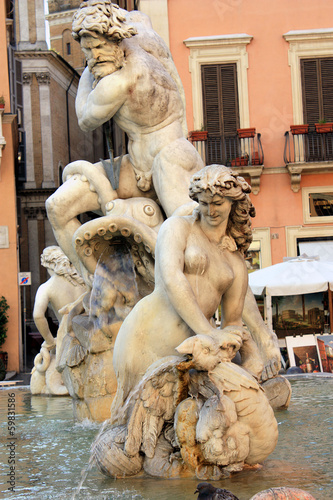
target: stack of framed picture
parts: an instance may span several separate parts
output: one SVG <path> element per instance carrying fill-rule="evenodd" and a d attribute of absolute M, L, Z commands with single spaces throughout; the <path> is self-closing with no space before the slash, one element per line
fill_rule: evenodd
<path fill-rule="evenodd" d="M 305 335 L 289 336 L 285 337 L 290 366 L 298 366 L 305 373 L 316 373 L 320 372 L 333 373 L 333 334 L 312 335 L 314 334 Z"/>

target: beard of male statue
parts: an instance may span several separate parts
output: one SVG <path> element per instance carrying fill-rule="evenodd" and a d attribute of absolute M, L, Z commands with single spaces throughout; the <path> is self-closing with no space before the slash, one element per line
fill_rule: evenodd
<path fill-rule="evenodd" d="M 93 75 L 95 79 L 93 85 L 93 89 L 102 78 L 120 69 L 124 63 L 124 53 L 117 43 L 101 35 L 91 32 L 93 33 L 82 36 L 80 42 L 81 48 L 86 58 L 89 70 Z"/>

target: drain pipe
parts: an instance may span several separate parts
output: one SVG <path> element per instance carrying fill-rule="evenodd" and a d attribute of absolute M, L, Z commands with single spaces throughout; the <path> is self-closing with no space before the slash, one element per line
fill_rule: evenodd
<path fill-rule="evenodd" d="M 75 78 L 75 75 L 73 75 L 68 87 L 67 86 L 66 95 L 66 106 L 67 126 L 67 134 L 68 154 L 68 163 L 71 163 L 71 153 L 70 134 L 69 114 L 69 105 L 68 100 L 69 90 Z"/>

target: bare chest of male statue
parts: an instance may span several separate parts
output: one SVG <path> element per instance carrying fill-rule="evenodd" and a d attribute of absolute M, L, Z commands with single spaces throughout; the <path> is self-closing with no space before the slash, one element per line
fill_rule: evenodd
<path fill-rule="evenodd" d="M 150 134 L 163 129 L 170 124 L 177 123 L 182 120 L 184 112 L 183 104 L 175 82 L 160 63 L 156 59 L 145 52 L 136 50 L 126 53 L 126 65 L 120 70 L 111 75 L 110 85 L 112 85 L 111 79 L 122 78 L 126 83 L 126 92 L 123 104 L 115 114 L 115 118 L 119 126 L 128 134 L 130 139 L 135 140 L 140 140 L 144 134 Z"/>

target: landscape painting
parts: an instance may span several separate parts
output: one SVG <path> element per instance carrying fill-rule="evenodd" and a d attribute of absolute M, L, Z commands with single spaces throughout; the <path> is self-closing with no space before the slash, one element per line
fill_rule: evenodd
<path fill-rule="evenodd" d="M 310 294 L 276 297 L 272 297 L 273 328 L 279 338 L 290 335 L 309 334 L 322 333 L 324 330 L 325 319 L 324 304 L 324 292 Z"/>

